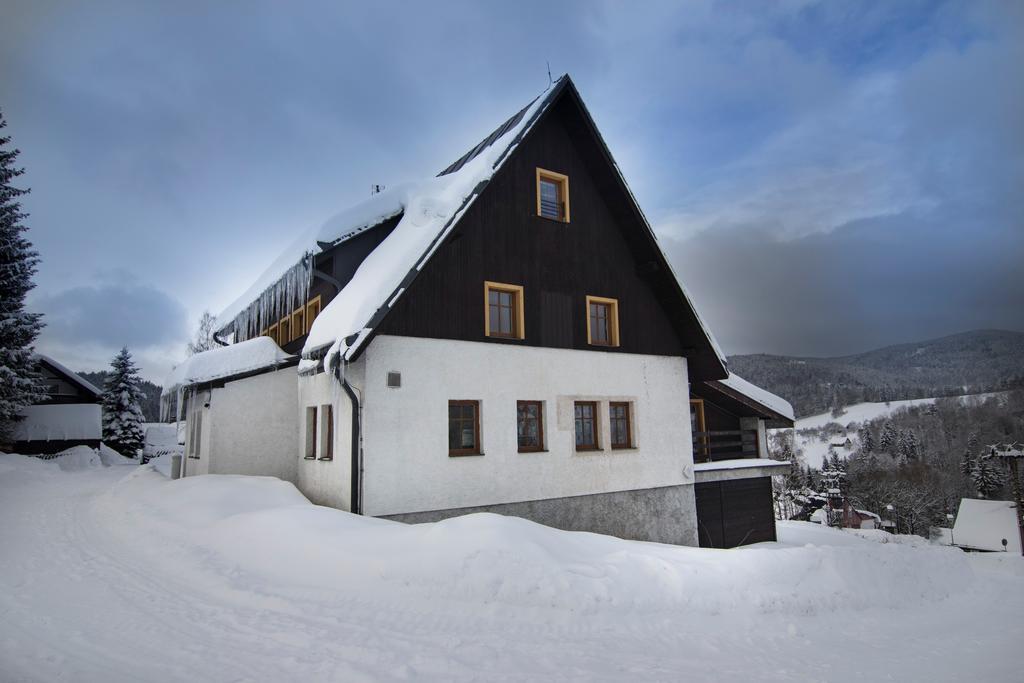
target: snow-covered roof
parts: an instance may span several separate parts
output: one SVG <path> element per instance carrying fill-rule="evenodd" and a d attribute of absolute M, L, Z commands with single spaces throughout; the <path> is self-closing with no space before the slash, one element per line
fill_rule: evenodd
<path fill-rule="evenodd" d="M 37 353 L 36 358 L 48 365 L 61 374 L 65 375 L 69 380 L 78 385 L 85 391 L 94 394 L 97 398 L 102 394 L 102 390 L 97 387 L 51 357 L 46 355 Z"/>
<path fill-rule="evenodd" d="M 1020 536 L 1017 525 L 1016 512 L 1014 503 L 1006 501 L 983 500 L 963 498 L 960 503 L 953 529 L 953 541 L 958 546 L 980 550 L 1003 551 L 1002 538 L 1007 540 L 1006 552 L 1021 554 Z"/>
<path fill-rule="evenodd" d="M 180 388 L 191 385 L 218 380 L 282 365 L 295 358 L 286 353 L 269 337 L 263 336 L 227 346 L 220 347 L 191 356 L 173 369 L 164 381 L 162 395 L 168 395 Z"/>
<path fill-rule="evenodd" d="M 732 372 L 724 379 L 716 381 L 737 392 L 768 409 L 790 420 L 795 420 L 795 415 L 791 404 L 784 399 L 755 385 Z"/>
<path fill-rule="evenodd" d="M 335 295 L 314 320 L 301 353 L 306 358 L 325 358 L 326 363 L 353 358 L 372 335 L 375 327 L 411 283 L 468 208 L 563 88 L 572 82 L 565 75 L 438 176 L 392 188 L 361 203 L 300 236 L 249 289 L 217 317 L 222 332 L 230 326 L 280 298 L 290 299 L 299 283 L 309 282 L 311 257 L 396 216 L 398 224 L 360 264 L 349 282 Z M 678 278 L 674 278 L 721 368 L 725 369 L 725 356 Z M 634 203 L 636 202 L 613 159 L 611 163 Z M 642 221 L 656 243 L 656 237 L 640 211 Z"/>

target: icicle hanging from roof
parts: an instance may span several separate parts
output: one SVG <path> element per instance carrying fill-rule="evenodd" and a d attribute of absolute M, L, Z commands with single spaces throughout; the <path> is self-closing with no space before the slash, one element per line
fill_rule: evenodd
<path fill-rule="evenodd" d="M 307 253 L 272 285 L 263 291 L 257 299 L 252 302 L 235 317 L 232 325 L 235 335 L 235 341 L 253 338 L 307 301 L 312 280 L 313 266 L 313 254 Z"/>

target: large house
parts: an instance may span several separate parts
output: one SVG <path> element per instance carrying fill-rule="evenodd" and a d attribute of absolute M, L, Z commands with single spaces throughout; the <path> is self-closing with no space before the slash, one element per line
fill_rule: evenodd
<path fill-rule="evenodd" d="M 726 547 L 775 538 L 770 477 L 789 465 L 767 459 L 766 426 L 792 425 L 792 409 L 786 402 L 730 374 L 723 355 L 670 265 L 571 80 L 565 76 L 435 177 L 383 191 L 297 239 L 238 301 L 220 315 L 218 337 L 231 345 L 193 357 L 164 383 L 186 421 L 185 476 L 210 472 L 273 474 L 292 481 L 315 503 L 394 520 L 418 523 L 481 510 L 525 517 L 552 526 L 669 543 Z"/>

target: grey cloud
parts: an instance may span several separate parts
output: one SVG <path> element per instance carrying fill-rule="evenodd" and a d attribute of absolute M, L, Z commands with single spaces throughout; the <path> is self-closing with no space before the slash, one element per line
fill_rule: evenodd
<path fill-rule="evenodd" d="M 73 287 L 50 295 L 38 296 L 31 301 L 31 308 L 43 313 L 46 326 L 43 339 L 64 345 L 93 345 L 114 350 L 124 345 L 138 351 L 177 342 L 183 344 L 188 335 L 188 323 L 185 308 L 180 302 L 165 292 L 154 287 L 129 280 L 122 282 L 105 282 L 95 285 Z"/>

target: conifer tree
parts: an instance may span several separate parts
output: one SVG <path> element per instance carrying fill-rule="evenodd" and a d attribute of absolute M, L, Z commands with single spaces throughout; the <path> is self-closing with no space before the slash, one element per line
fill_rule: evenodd
<path fill-rule="evenodd" d="M 24 311 L 25 295 L 35 286 L 32 281 L 39 259 L 31 244 L 24 235 L 28 228 L 21 223 L 27 216 L 22 210 L 18 198 L 29 191 L 13 186 L 14 179 L 23 174 L 24 170 L 14 166 L 20 150 L 7 148 L 12 138 L 0 134 L 0 444 L 10 439 L 11 430 L 25 407 L 45 398 L 33 355 L 33 344 L 42 327 L 41 315 Z M 7 126 L 0 111 L 0 131 Z"/>
<path fill-rule="evenodd" d="M 874 437 L 869 427 L 866 425 L 861 429 L 860 440 L 861 451 L 866 454 L 870 454 L 874 452 L 876 448 Z"/>
<path fill-rule="evenodd" d="M 880 451 L 893 455 L 897 446 L 897 442 L 898 436 L 896 430 L 891 421 L 887 420 L 884 424 L 880 437 L 878 447 Z"/>
<path fill-rule="evenodd" d="M 990 456 L 984 456 L 976 459 L 971 475 L 972 480 L 979 494 L 983 498 L 989 498 L 999 491 L 1004 482 L 1003 472 Z"/>
<path fill-rule="evenodd" d="M 103 439 L 105 443 L 127 457 L 136 457 L 144 442 L 144 434 L 142 426 L 144 419 L 141 408 L 142 392 L 139 386 L 140 378 L 127 347 L 124 347 L 112 361 L 111 370 L 106 379 L 103 395 Z"/>
<path fill-rule="evenodd" d="M 960 470 L 963 475 L 967 476 L 971 476 L 975 465 L 975 460 L 970 450 L 968 448 L 964 453 L 960 463 Z"/>

